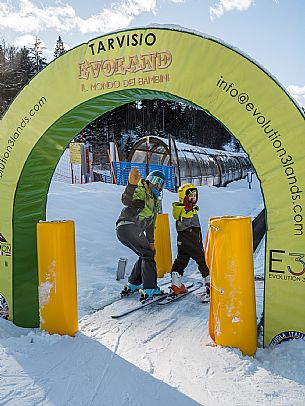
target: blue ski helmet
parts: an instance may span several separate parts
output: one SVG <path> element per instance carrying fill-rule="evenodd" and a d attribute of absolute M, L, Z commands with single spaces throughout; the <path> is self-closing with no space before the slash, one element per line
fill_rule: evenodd
<path fill-rule="evenodd" d="M 155 196 L 158 197 L 159 197 L 163 188 L 165 184 L 165 176 L 163 172 L 158 170 L 153 170 L 155 171 L 150 172 L 146 178 L 147 182 L 148 180 L 150 185 L 151 183 L 151 189 Z"/>

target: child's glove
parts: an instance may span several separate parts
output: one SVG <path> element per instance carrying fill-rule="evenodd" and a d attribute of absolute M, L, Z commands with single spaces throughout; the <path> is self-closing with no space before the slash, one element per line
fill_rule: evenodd
<path fill-rule="evenodd" d="M 134 185 L 138 185 L 139 182 L 141 178 L 141 174 L 139 172 L 136 168 L 132 168 L 129 174 L 128 179 L 129 184 Z"/>

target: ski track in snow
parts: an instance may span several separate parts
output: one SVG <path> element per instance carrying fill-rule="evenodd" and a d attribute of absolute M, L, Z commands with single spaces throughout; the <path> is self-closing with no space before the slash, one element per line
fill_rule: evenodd
<path fill-rule="evenodd" d="M 120 197 L 123 188 L 105 184 L 73 185 L 53 183 L 50 190 L 48 205 L 48 219 L 75 219 L 76 225 L 77 265 L 80 330 L 75 338 L 48 334 L 37 329 L 22 329 L 0 318 L 0 405 L 17 406 L 91 405 L 96 406 L 213 406 L 252 405 L 292 406 L 305 405 L 305 341 L 288 342 L 274 348 L 259 348 L 255 357 L 243 356 L 239 350 L 214 346 L 208 334 L 209 305 L 201 303 L 195 292 L 176 302 L 163 306 L 154 304 L 118 320 L 112 319 L 111 315 L 138 300 L 136 296 L 109 304 L 115 298 L 125 282 L 114 280 L 118 257 L 128 257 L 127 274 L 131 271 L 135 256 L 117 241 L 114 228 L 115 221 L 121 208 Z M 254 180 L 250 192 L 246 181 L 235 182 L 226 188 L 199 188 L 199 201 L 202 230 L 205 235 L 208 217 L 223 215 L 246 215 L 255 216 L 263 206 L 258 181 Z M 264 242 L 254 257 L 256 275 L 264 275 Z M 257 317 L 261 316 L 264 281 L 256 281 Z M 200 280 L 200 274 L 191 260 L 185 274 L 186 279 Z M 177 196 L 165 191 L 163 210 L 170 213 L 170 204 Z M 170 217 L 173 259 L 176 253 L 175 241 L 176 235 L 174 223 Z M 103 310 L 94 311 L 94 307 L 105 306 Z M 107 216 L 103 216 L 103 209 L 107 206 Z M 169 274 L 164 279 L 169 281 Z"/>

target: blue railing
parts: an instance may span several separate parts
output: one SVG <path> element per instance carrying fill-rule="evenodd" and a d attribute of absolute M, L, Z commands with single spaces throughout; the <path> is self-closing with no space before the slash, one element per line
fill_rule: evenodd
<path fill-rule="evenodd" d="M 137 168 L 141 174 L 142 178 L 145 179 L 148 173 L 154 170 L 159 170 L 163 172 L 166 178 L 165 189 L 171 190 L 175 190 L 176 186 L 175 179 L 175 166 L 165 166 L 153 164 L 148 164 L 129 162 L 112 162 L 115 174 L 116 180 L 117 185 L 127 185 L 129 172 L 133 168 Z"/>

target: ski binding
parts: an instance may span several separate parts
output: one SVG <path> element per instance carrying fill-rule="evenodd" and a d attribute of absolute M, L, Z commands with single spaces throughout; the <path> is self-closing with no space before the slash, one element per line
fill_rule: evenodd
<path fill-rule="evenodd" d="M 158 304 L 159 305 L 165 305 L 177 300 L 189 294 L 190 293 L 195 291 L 199 289 L 203 286 L 202 282 L 195 282 L 197 283 L 186 284 L 187 291 L 184 293 L 183 293 L 176 295 L 171 293 L 167 295 L 164 299 L 159 301 Z"/>

